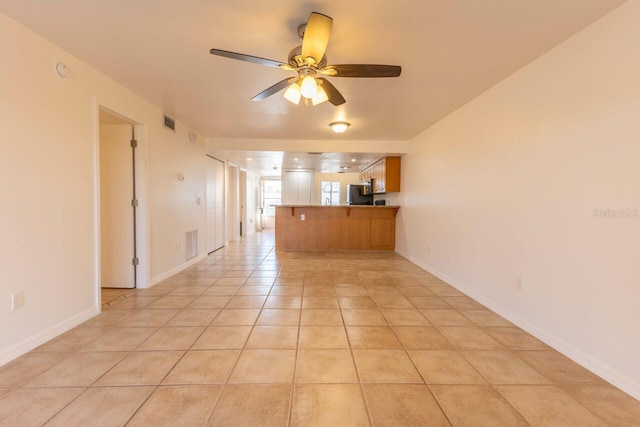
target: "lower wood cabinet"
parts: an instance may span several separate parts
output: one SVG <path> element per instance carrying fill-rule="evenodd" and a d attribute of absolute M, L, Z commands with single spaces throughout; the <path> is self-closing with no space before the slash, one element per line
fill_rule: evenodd
<path fill-rule="evenodd" d="M 281 206 L 276 208 L 276 250 L 285 251 L 353 250 L 395 250 L 395 218 L 399 207 L 386 206 L 382 207 L 362 206 L 351 207 L 341 206 Z"/>

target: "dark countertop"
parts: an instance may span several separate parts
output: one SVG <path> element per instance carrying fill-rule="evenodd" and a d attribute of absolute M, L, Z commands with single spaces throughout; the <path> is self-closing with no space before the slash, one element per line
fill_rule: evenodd
<path fill-rule="evenodd" d="M 377 209 L 382 208 L 390 208 L 397 209 L 401 207 L 397 205 L 279 205 L 274 207 L 295 208 L 375 208 Z"/>

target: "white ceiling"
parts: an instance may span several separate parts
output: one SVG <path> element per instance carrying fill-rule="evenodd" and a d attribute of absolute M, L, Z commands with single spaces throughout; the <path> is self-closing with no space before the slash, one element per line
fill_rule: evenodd
<path fill-rule="evenodd" d="M 377 154 L 371 153 L 360 153 L 312 152 L 252 151 L 238 151 L 231 154 L 230 160 L 237 164 L 262 176 L 280 176 L 283 170 L 306 169 L 327 173 L 356 173 L 388 154 L 394 153 Z"/>
<path fill-rule="evenodd" d="M 221 138 L 365 141 L 406 141 L 624 2 L 620 0 L 319 0 L 312 2 L 293 0 L 55 0 L 0 0 L 0 10 L 116 80 L 186 124 L 210 137 Z M 339 108 L 327 103 L 315 107 L 295 106 L 278 94 L 259 102 L 249 100 L 256 94 L 293 73 L 282 70 L 210 55 L 209 48 L 218 48 L 286 62 L 289 51 L 301 43 L 296 32 L 298 25 L 306 21 L 312 10 L 334 17 L 333 30 L 327 52 L 330 64 L 367 63 L 400 65 L 404 70 L 399 78 L 375 79 L 329 78 L 348 101 Z M 338 136 L 331 133 L 328 122 L 347 119 L 352 124 L 347 133 Z M 358 162 L 366 163 L 371 156 L 358 154 Z M 254 153 L 241 153 L 243 157 L 259 157 Z M 337 163 L 345 163 L 349 153 Z"/>

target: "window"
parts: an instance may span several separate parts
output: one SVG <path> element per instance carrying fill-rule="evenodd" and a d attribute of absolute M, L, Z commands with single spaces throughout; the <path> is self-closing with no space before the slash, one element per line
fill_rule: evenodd
<path fill-rule="evenodd" d="M 262 180 L 262 187 L 263 193 L 262 202 L 263 212 L 265 216 L 275 216 L 275 206 L 279 206 L 281 203 L 281 180 Z"/>
<path fill-rule="evenodd" d="M 340 205 L 340 182 L 332 181 L 322 181 L 321 188 L 321 205 Z"/>

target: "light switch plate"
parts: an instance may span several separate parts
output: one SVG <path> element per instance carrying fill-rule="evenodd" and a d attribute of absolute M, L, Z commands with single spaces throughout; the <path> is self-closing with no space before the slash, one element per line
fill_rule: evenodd
<path fill-rule="evenodd" d="M 23 307 L 24 305 L 24 293 L 25 292 L 21 291 L 20 292 L 16 292 L 11 295 L 11 310 L 14 311 L 19 309 Z"/>

